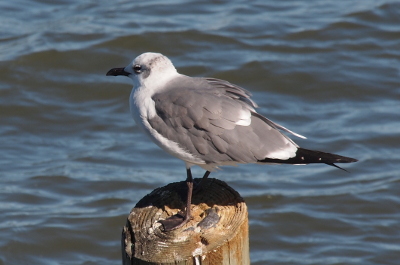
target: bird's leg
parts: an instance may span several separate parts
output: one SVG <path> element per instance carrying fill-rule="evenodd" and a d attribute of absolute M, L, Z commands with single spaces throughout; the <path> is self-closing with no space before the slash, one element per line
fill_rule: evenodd
<path fill-rule="evenodd" d="M 163 226 L 165 232 L 177 229 L 181 227 L 187 223 L 191 218 L 191 202 L 193 190 L 193 180 L 190 168 L 187 168 L 187 177 L 186 182 L 188 189 L 187 193 L 186 208 L 186 212 L 184 215 L 179 213 L 168 218 L 164 220 L 159 221 Z"/>
<path fill-rule="evenodd" d="M 206 179 L 207 179 L 211 172 L 210 171 L 206 171 L 205 174 L 204 174 L 202 179 L 197 183 L 196 182 L 196 186 L 194 188 L 195 192 L 199 191 L 199 189 L 200 191 L 203 184 L 204 184 Z"/>

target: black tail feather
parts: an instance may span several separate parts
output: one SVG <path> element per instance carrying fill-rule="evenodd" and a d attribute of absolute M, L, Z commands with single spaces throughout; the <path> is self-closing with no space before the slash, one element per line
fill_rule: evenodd
<path fill-rule="evenodd" d="M 356 162 L 359 160 L 352 158 L 338 155 L 319 151 L 315 151 L 302 148 L 299 148 L 296 153 L 296 156 L 286 160 L 266 158 L 258 162 L 267 163 L 292 164 L 301 164 L 320 163 L 324 163 L 328 165 L 336 167 L 345 171 L 346 170 L 334 164 L 337 163 L 347 163 Z"/>

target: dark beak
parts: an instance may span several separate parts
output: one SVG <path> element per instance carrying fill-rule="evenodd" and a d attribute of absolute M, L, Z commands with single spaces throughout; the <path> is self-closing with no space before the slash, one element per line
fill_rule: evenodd
<path fill-rule="evenodd" d="M 106 75 L 107 76 L 117 76 L 121 75 L 128 76 L 131 74 L 127 72 L 126 72 L 123 67 L 121 68 L 113 68 L 108 71 Z"/>

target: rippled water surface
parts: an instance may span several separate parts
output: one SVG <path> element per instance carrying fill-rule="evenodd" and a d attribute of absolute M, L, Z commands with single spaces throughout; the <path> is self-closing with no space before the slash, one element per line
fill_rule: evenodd
<path fill-rule="evenodd" d="M 131 84 L 129 79 L 104 76 L 111 67 L 125 66 L 140 53 L 148 51 L 160 52 L 169 57 L 182 74 L 222 78 L 251 90 L 262 114 L 298 133 L 307 136 L 308 140 L 294 139 L 303 147 L 337 153 L 359 159 L 358 163 L 343 165 L 350 173 L 323 165 L 293 166 L 274 166 L 246 165 L 225 168 L 210 175 L 225 181 L 239 192 L 248 203 L 250 223 L 250 255 L 253 264 L 399 264 L 400 256 L 400 73 L 400 2 L 386 0 L 340 1 L 183 1 L 73 1 L 17 0 L 0 2 L 0 9 L 0 264 L 120 264 L 120 233 L 129 212 L 139 199 L 157 187 L 185 179 L 184 163 L 164 153 L 139 132 L 129 113 L 128 100 Z M 193 173 L 199 178 L 203 173 L 197 167 Z"/>

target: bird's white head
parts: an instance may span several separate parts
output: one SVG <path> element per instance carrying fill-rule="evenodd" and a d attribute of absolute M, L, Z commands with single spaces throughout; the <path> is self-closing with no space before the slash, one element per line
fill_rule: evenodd
<path fill-rule="evenodd" d="M 115 76 L 120 75 L 124 75 L 130 77 L 133 81 L 135 89 L 140 87 L 156 89 L 166 82 L 171 78 L 177 75 L 177 71 L 171 61 L 165 56 L 159 53 L 144 53 L 135 58 L 129 65 L 123 68 L 113 68 L 106 74 Z"/>

